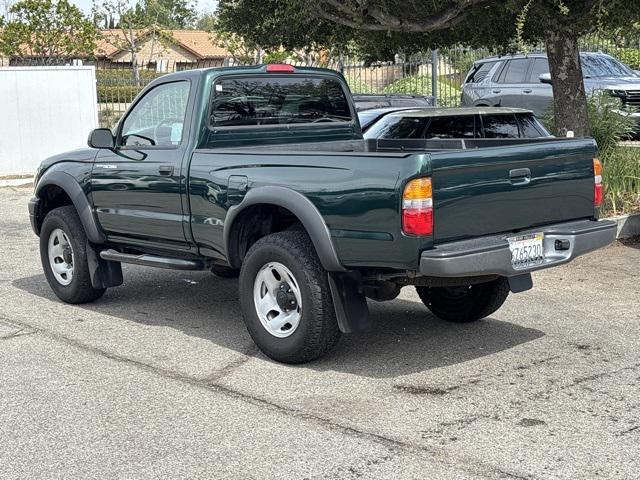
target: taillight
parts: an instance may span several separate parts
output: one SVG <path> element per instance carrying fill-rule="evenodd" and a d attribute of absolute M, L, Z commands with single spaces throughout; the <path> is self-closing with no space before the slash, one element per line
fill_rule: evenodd
<path fill-rule="evenodd" d="M 402 200 L 402 229 L 405 234 L 410 235 L 431 235 L 433 232 L 433 212 L 432 183 L 430 178 L 419 178 L 410 181 L 405 187 Z"/>
<path fill-rule="evenodd" d="M 603 168 L 601 161 L 597 158 L 593 158 L 594 176 L 594 206 L 599 207 L 603 204 L 603 196 L 602 173 Z"/>
<path fill-rule="evenodd" d="M 295 73 L 295 69 L 292 65 L 286 64 L 271 64 L 267 65 L 266 70 L 269 73 Z"/>

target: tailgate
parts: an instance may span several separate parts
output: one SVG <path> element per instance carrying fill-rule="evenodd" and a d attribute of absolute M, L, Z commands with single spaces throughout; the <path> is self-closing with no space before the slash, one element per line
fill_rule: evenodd
<path fill-rule="evenodd" d="M 594 186 L 593 157 L 595 153 L 595 142 L 590 139 L 564 139 L 556 141 L 503 147 L 494 147 L 432 154 L 432 174 L 434 190 L 434 242 L 437 243 L 523 229 L 548 224 L 594 216 Z"/>

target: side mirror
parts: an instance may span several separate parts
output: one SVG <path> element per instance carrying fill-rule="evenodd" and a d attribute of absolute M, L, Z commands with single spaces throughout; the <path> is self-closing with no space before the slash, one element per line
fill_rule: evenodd
<path fill-rule="evenodd" d="M 551 74 L 549 73 L 544 73 L 540 75 L 539 76 L 539 81 L 542 83 L 548 84 L 552 84 L 551 79 Z"/>
<path fill-rule="evenodd" d="M 115 148 L 115 140 L 111 130 L 104 128 L 99 128 L 92 131 L 89 136 L 88 141 L 88 145 L 93 148 L 100 149 L 111 149 Z"/>

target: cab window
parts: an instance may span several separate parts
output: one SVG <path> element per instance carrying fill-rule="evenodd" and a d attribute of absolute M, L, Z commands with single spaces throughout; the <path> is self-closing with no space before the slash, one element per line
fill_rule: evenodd
<path fill-rule="evenodd" d="M 213 86 L 209 123 L 210 127 L 227 127 L 324 123 L 347 123 L 352 121 L 352 114 L 342 85 L 336 79 L 324 78 L 263 76 L 259 77 L 228 78 L 217 81 Z"/>
<path fill-rule="evenodd" d="M 137 147 L 152 146 L 176 146 L 181 144 L 190 87 L 189 82 L 185 81 L 176 82 L 158 85 L 147 93 L 134 107 L 123 122 L 119 142 L 119 146 L 133 146 Z"/>

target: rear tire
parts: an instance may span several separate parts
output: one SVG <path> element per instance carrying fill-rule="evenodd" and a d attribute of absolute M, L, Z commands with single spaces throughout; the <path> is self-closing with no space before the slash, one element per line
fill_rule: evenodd
<path fill-rule="evenodd" d="M 293 364 L 308 362 L 320 357 L 335 346 L 341 336 L 328 283 L 328 276 L 321 264 L 314 247 L 306 232 L 296 231 L 283 231 L 263 237 L 251 247 L 243 262 L 239 279 L 239 298 L 246 326 L 252 338 L 261 351 L 276 361 Z"/>
<path fill-rule="evenodd" d="M 40 234 L 40 248 L 41 260 L 45 276 L 50 286 L 58 298 L 67 303 L 76 304 L 91 302 L 101 297 L 107 289 L 97 289 L 92 286 L 87 257 L 87 248 L 91 248 L 88 243 L 86 235 L 78 214 L 73 206 L 65 206 L 54 209 L 48 213 L 43 222 Z"/>
<path fill-rule="evenodd" d="M 427 287 L 417 286 L 416 290 L 422 301 L 433 314 L 443 320 L 458 323 L 467 323 L 479 320 L 490 315 L 499 309 L 507 298 L 510 292 L 508 280 L 502 277 L 490 282 L 457 287 Z"/>

